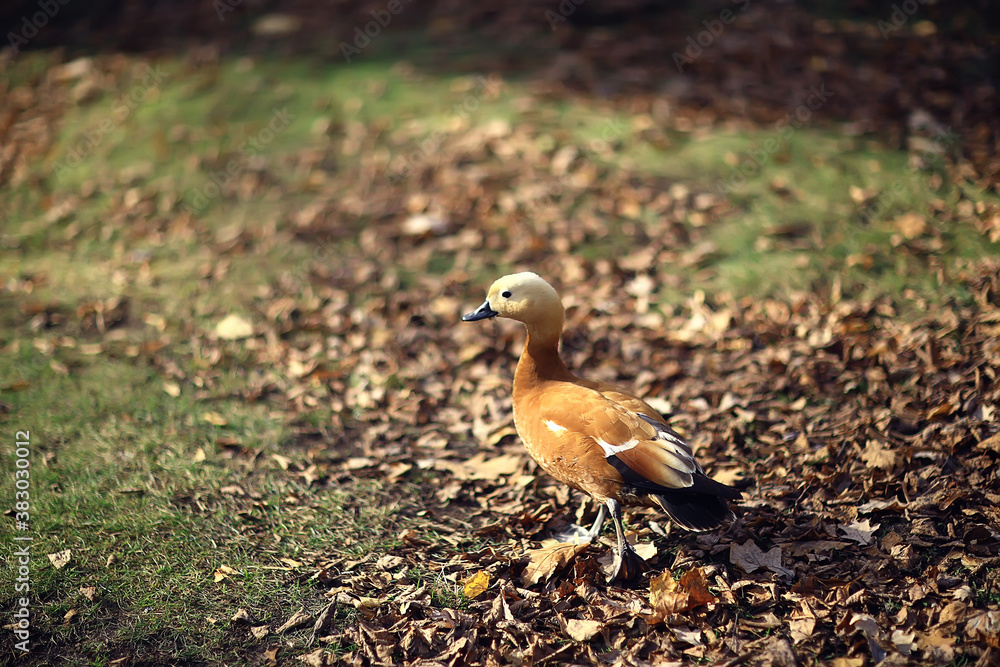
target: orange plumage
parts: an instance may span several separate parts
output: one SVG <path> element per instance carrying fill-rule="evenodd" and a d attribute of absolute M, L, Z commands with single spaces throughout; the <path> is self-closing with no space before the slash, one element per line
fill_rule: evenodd
<path fill-rule="evenodd" d="M 529 334 L 516 370 L 513 389 L 515 427 L 531 456 L 550 475 L 574 488 L 587 493 L 602 505 L 595 526 L 583 535 L 595 540 L 604 518 L 605 506 L 611 512 L 618 538 L 612 577 L 631 579 L 642 571 L 642 561 L 625 540 L 621 517 L 621 505 L 659 506 L 679 525 L 691 530 L 709 530 L 735 517 L 726 502 L 741 498 L 739 491 L 708 478 L 695 459 L 689 445 L 667 425 L 665 419 L 647 403 L 614 386 L 582 379 L 569 372 L 559 355 L 558 346 L 564 322 L 564 310 L 556 291 L 536 274 L 527 272 L 502 277 L 491 286 L 486 302 L 477 310 L 462 317 L 465 322 L 501 316 L 523 322 Z"/>

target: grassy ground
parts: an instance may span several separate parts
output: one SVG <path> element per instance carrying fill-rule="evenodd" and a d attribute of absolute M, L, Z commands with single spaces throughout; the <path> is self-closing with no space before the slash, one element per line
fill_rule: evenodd
<path fill-rule="evenodd" d="M 13 432 L 31 431 L 32 641 L 38 663 L 101 664 L 128 657 L 135 664 L 230 664 L 261 660 L 268 649 L 289 656 L 302 652 L 309 625 L 254 643 L 229 619 L 246 608 L 254 625 L 278 626 L 302 606 L 315 614 L 326 602 L 314 567 L 325 559 L 356 560 L 393 544 L 408 524 L 398 508 L 425 493 L 432 480 L 416 476 L 398 486 L 328 473 L 318 482 L 307 472 L 312 450 L 340 446 L 350 429 L 338 430 L 336 396 L 302 406 L 257 399 L 282 383 L 282 366 L 267 366 L 242 343 L 214 337 L 215 324 L 228 314 L 259 315 L 284 280 L 300 286 L 361 251 L 360 230 L 404 211 L 409 204 L 379 206 L 384 180 L 368 196 L 376 202 L 339 222 L 338 233 L 316 242 L 297 234 L 297 217 L 317 197 L 347 196 L 373 164 L 388 165 L 440 129 L 453 138 L 499 121 L 532 126 L 526 136 L 543 152 L 570 145 L 600 170 L 624 170 L 639 180 L 711 194 L 727 206 L 682 214 L 674 223 L 699 235 L 708 257 L 661 294 L 664 306 L 684 303 L 695 290 L 745 297 L 839 290 L 858 298 L 883 295 L 916 312 L 930 304 L 971 301 L 965 284 L 952 278 L 1000 249 L 969 223 L 979 205 L 997 205 L 995 197 L 944 179 L 936 158 L 913 170 L 910 157 L 869 137 L 847 136 L 834 119 L 805 125 L 789 134 L 773 127 L 651 132 L 648 116 L 587 99 L 548 100 L 514 77 L 484 92 L 475 77 L 430 74 L 372 53 L 349 67 L 231 58 L 205 63 L 169 58 L 155 62 L 163 76 L 126 115 L 115 102 L 141 84 L 148 63 L 125 55 L 93 66 L 115 83 L 72 100 L 71 84 L 53 89 L 63 102 L 52 109 L 58 134 L 48 152 L 0 191 L 3 228 L 0 234 L 0 416 L 7 434 L 0 465 L 13 470 Z M 591 262 L 613 259 L 632 244 L 631 229 L 658 229 L 655 212 L 610 211 L 608 217 L 621 236 L 582 238 L 571 250 Z M 240 178 L 253 174 L 255 186 L 198 201 L 211 177 L 233 159 Z M 13 84 L 31 86 L 55 63 L 52 54 L 26 53 L 9 66 Z M 458 587 L 424 572 L 444 607 L 462 603 Z M 499 257 L 459 289 L 477 296 L 505 261 Z M 292 122 L 265 142 L 262 132 L 282 108 Z M 763 149 L 767 155 L 744 182 L 733 171 Z M 69 565 L 55 570 L 45 555 L 71 549 Z M 455 264 L 431 256 L 425 265 L 445 275 Z M 912 233 L 900 216 L 916 213 L 927 226 Z M 262 148 L 249 158 L 239 147 L 258 136 Z M 75 167 L 67 162 L 82 145 L 87 153 Z M 0 594 L 5 611 L 14 605 L 8 590 Z M 874 192 L 896 192 L 875 206 Z M 314 148 L 336 164 L 313 161 Z M 10 656 L 11 636 L 5 632 L 2 651 Z M 456 113 L 471 98 L 476 109 Z M 80 591 L 95 586 L 93 601 Z M 336 623 L 353 618 L 341 609 Z"/>

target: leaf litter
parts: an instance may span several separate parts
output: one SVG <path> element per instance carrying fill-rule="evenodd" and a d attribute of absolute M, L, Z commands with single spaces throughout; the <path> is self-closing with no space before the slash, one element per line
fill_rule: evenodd
<path fill-rule="evenodd" d="M 357 647 L 336 659 L 376 664 L 390 660 L 485 664 L 495 659 L 570 662 L 726 661 L 741 655 L 772 655 L 774 661 L 832 654 L 860 664 L 879 659 L 932 664 L 964 654 L 979 660 L 992 648 L 1000 556 L 1000 484 L 994 447 L 997 359 L 990 357 L 999 278 L 994 265 L 969 281 L 979 295 L 974 305 L 954 305 L 910 323 L 899 320 L 892 302 L 826 301 L 812 294 L 789 300 L 695 301 L 645 321 L 635 317 L 633 298 L 604 300 L 628 275 L 566 258 L 563 265 L 541 258 L 542 266 L 591 298 L 571 297 L 565 351 L 572 365 L 623 383 L 635 367 L 639 391 L 676 405 L 672 422 L 690 436 L 713 475 L 735 470 L 746 497 L 738 523 L 725 532 L 699 535 L 653 527 L 654 511 L 633 510 L 628 520 L 634 538 L 651 544 L 649 583 L 629 589 L 603 585 L 600 568 L 607 546 L 555 543 L 548 536 L 592 516 L 594 510 L 538 472 L 509 431 L 509 388 L 519 337 L 514 327 L 496 326 L 495 350 L 476 341 L 483 331 L 458 326 L 430 308 L 421 312 L 419 325 L 397 307 L 398 291 L 385 295 L 365 319 L 397 333 L 393 356 L 376 356 L 367 341 L 381 336 L 375 329 L 344 350 L 375 375 L 389 370 L 402 380 L 395 389 L 373 382 L 340 424 L 352 446 L 309 454 L 322 479 L 387 477 L 402 463 L 400 482 L 430 473 L 435 481 L 422 497 L 400 502 L 405 538 L 387 553 L 399 559 L 384 574 L 368 568 L 386 553 L 346 571 L 317 557 L 331 591 L 348 589 L 361 613 L 358 627 L 343 624 L 318 640 Z M 479 294 L 458 268 L 450 275 L 469 297 L 449 300 L 455 314 Z M 295 401 L 312 394 L 319 400 L 336 377 L 300 386 Z M 446 362 L 446 349 L 468 349 L 458 366 Z M 462 604 L 441 602 L 439 590 L 460 592 Z M 666 381 L 654 369 L 680 367 Z M 686 331 L 683 341 L 663 336 L 668 331 Z M 420 583 L 429 568 L 438 584 Z M 553 633 L 573 641 L 553 645 Z"/>

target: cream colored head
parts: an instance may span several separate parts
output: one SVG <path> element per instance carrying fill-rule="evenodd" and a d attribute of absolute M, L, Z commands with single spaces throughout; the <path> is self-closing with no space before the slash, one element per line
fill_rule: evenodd
<path fill-rule="evenodd" d="M 472 321 L 498 316 L 510 318 L 525 323 L 530 332 L 560 335 L 564 319 L 564 310 L 559 296 L 555 289 L 537 274 L 529 271 L 505 276 L 496 280 L 490 288 L 486 301 L 475 311 L 464 316 L 463 321 Z"/>

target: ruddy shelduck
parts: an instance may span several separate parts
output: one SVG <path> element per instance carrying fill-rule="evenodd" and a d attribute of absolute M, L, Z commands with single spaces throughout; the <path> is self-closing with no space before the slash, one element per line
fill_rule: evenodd
<path fill-rule="evenodd" d="M 740 491 L 708 478 L 686 441 L 667 424 L 665 418 L 644 401 L 613 385 L 585 380 L 570 372 L 559 355 L 558 347 L 566 314 L 556 290 L 535 273 L 525 272 L 502 277 L 494 282 L 483 305 L 462 317 L 463 321 L 474 321 L 501 316 L 522 322 L 527 328 L 527 339 L 515 372 L 513 387 L 513 410 L 516 430 L 533 459 L 551 476 L 591 496 L 601 507 L 591 530 L 577 529 L 577 535 L 593 542 L 599 534 L 608 509 L 615 526 L 618 541 L 609 578 L 633 579 L 644 570 L 644 562 L 626 540 L 622 522 L 622 505 L 659 507 L 677 524 L 693 532 L 714 529 L 735 518 L 727 501 L 741 499 Z"/>

